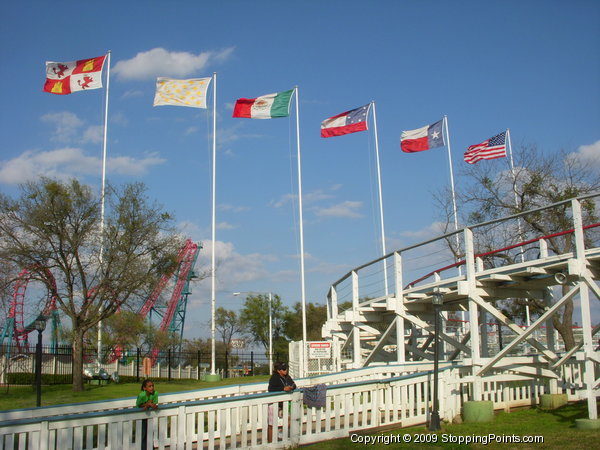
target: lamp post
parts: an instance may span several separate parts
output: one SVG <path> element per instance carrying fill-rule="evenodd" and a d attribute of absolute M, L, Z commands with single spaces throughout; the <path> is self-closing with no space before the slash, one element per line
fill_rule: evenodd
<path fill-rule="evenodd" d="M 430 419 L 429 431 L 437 431 L 441 429 L 439 412 L 438 391 L 439 352 L 439 312 L 440 308 L 443 303 L 443 295 L 436 289 L 432 295 L 432 300 L 434 315 L 434 377 L 433 408 Z"/>
<path fill-rule="evenodd" d="M 46 318 L 41 315 L 34 321 L 35 328 L 38 332 L 38 339 L 36 347 L 36 364 L 35 368 L 36 390 L 36 406 L 39 407 L 41 406 L 41 398 L 42 358 L 42 334 L 45 329 L 46 325 Z"/>
<path fill-rule="evenodd" d="M 272 354 L 273 356 L 272 341 L 272 335 L 273 337 L 272 328 L 272 292 L 264 292 L 244 291 L 241 292 L 234 292 L 233 295 L 238 296 L 243 293 L 251 294 L 268 295 L 269 299 L 269 374 L 273 373 L 273 361 Z"/>

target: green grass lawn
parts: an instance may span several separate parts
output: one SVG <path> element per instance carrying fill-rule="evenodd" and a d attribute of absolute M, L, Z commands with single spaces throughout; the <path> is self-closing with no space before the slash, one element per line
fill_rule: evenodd
<path fill-rule="evenodd" d="M 586 401 L 566 405 L 558 409 L 550 411 L 544 411 L 536 408 L 532 409 L 522 409 L 507 413 L 501 412 L 497 414 L 492 422 L 485 423 L 455 424 L 442 424 L 442 430 L 436 434 L 437 443 L 422 444 L 413 442 L 418 439 L 435 439 L 427 429 L 423 426 L 414 427 L 379 433 L 360 434 L 364 436 L 411 434 L 410 443 L 391 443 L 387 445 L 383 443 L 375 444 L 355 443 L 349 438 L 334 440 L 306 446 L 312 450 L 326 450 L 355 448 L 385 449 L 389 448 L 462 450 L 467 449 L 500 449 L 504 450 L 515 449 L 559 449 L 563 450 L 600 448 L 600 432 L 596 430 L 576 430 L 575 425 L 575 419 L 588 417 Z M 459 436 L 483 436 L 488 434 L 501 435 L 534 436 L 543 436 L 543 443 L 500 443 L 492 442 L 485 445 L 481 443 L 477 444 L 442 443 L 442 438 L 448 440 L 452 437 L 457 440 Z"/>
<path fill-rule="evenodd" d="M 101 385 L 86 384 L 84 392 L 72 392 L 72 385 L 54 385 L 42 387 L 42 406 L 94 401 L 137 396 L 140 391 L 141 383 L 128 383 Z M 159 381 L 155 383 L 157 391 L 161 394 L 236 384 L 259 383 L 265 383 L 266 390 L 269 375 L 225 379 L 218 382 L 208 382 L 192 380 L 180 380 L 168 382 Z M 36 399 L 35 390 L 30 386 L 0 386 L 0 410 L 5 410 L 35 407 Z"/>

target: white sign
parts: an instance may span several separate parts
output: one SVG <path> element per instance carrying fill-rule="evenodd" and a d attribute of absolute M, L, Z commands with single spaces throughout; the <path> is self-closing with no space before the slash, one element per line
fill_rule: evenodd
<path fill-rule="evenodd" d="M 231 342 L 231 347 L 234 349 L 244 349 L 245 347 L 245 340 L 243 339 L 232 339 Z"/>
<path fill-rule="evenodd" d="M 309 342 L 309 358 L 322 359 L 327 358 L 331 358 L 331 342 L 327 342 L 323 341 L 324 342 Z"/>

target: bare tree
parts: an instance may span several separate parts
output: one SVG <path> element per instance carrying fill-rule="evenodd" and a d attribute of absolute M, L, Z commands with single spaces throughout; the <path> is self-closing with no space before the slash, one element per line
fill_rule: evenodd
<path fill-rule="evenodd" d="M 218 307 L 215 313 L 215 327 L 220 335 L 223 342 L 228 350 L 230 347 L 233 336 L 240 334 L 244 328 L 238 316 L 235 311 L 228 310 L 222 307 Z"/>
<path fill-rule="evenodd" d="M 18 267 L 27 268 L 33 278 L 45 284 L 56 298 L 59 309 L 71 320 L 73 356 L 73 391 L 83 390 L 83 347 L 85 334 L 101 321 L 112 315 L 123 305 L 139 305 L 147 296 L 153 286 L 176 262 L 177 251 L 182 243 L 171 227 L 172 217 L 147 198 L 144 184 L 129 184 L 120 189 L 108 188 L 105 196 L 106 206 L 105 225 L 101 234 L 101 200 L 90 188 L 74 180 L 62 183 L 48 178 L 22 185 L 20 195 L 16 200 L 0 194 L 0 257 Z"/>

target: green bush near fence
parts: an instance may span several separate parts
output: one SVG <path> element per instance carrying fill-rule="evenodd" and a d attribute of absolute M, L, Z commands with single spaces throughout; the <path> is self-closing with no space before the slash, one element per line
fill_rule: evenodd
<path fill-rule="evenodd" d="M 32 373 L 7 373 L 6 376 L 6 381 L 8 385 L 31 385 L 35 383 L 35 375 Z M 69 374 L 42 374 L 42 385 L 50 385 L 67 384 L 72 383 L 72 376 Z"/>

